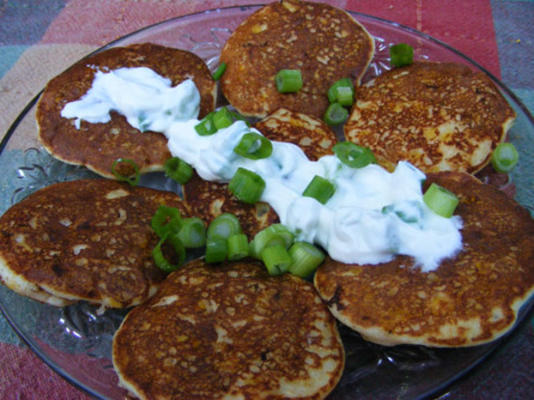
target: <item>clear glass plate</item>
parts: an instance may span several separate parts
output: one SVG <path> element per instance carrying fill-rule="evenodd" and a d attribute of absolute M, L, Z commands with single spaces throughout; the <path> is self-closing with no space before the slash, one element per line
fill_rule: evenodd
<path fill-rule="evenodd" d="M 54 370 L 70 382 L 97 398 L 106 399 L 123 399 L 126 392 L 117 386 L 118 381 L 111 364 L 111 338 L 127 311 L 110 310 L 98 316 L 95 307 L 82 303 L 63 308 L 57 308 L 29 300 L 0 285 L 0 308 L 11 325 L 32 350 Z M 366 342 L 357 334 L 340 326 L 346 352 L 346 370 L 339 385 L 329 398 L 334 399 L 411 399 L 435 394 L 483 360 L 501 341 L 477 347 L 461 349 L 433 349 L 415 346 L 383 347 Z M 387 50 L 390 43 L 405 42 L 414 46 L 416 59 L 459 62 L 486 73 L 501 90 L 517 113 L 517 119 L 508 137 L 520 151 L 520 161 L 511 178 L 517 187 L 516 200 L 529 209 L 534 211 L 534 186 L 532 182 L 534 154 L 534 120 L 525 107 L 503 84 L 476 63 L 448 46 L 428 36 L 398 24 L 362 14 L 352 13 L 375 38 L 377 51 L 365 80 L 370 79 L 389 67 Z M 84 168 L 71 166 L 52 159 L 38 143 L 34 117 L 37 96 L 21 113 L 0 145 L 0 213 L 35 190 L 55 182 L 95 176 Z M 153 42 L 168 46 L 191 50 L 203 58 L 212 70 L 217 66 L 220 49 L 234 28 L 260 6 L 249 6 L 212 10 L 177 18 L 145 28 L 118 40 L 104 48 L 141 42 Z M 178 189 L 160 174 L 151 174 L 142 178 L 143 185 L 169 190 Z M 529 307 L 523 307 L 520 318 L 526 315 Z"/>

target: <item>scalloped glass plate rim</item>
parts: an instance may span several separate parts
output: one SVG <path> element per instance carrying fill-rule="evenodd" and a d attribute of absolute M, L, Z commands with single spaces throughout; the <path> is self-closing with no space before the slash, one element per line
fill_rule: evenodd
<path fill-rule="evenodd" d="M 385 19 L 354 11 L 347 11 L 358 20 L 365 19 L 397 29 L 417 36 L 449 51 L 487 75 L 499 88 L 522 112 L 530 124 L 534 127 L 534 118 L 527 108 L 513 92 L 491 73 L 475 61 L 443 42 L 413 28 Z M 156 28 L 175 23 L 191 18 L 203 17 L 219 11 L 245 10 L 252 12 L 260 8 L 262 4 L 245 5 L 224 7 L 195 12 L 172 18 L 147 26 L 118 38 L 90 53 L 86 57 L 112 47 L 138 35 Z M 82 382 L 71 376 L 59 366 L 47 359 L 42 348 L 24 333 L 5 308 L 1 297 L 0 300 L 0 310 L 13 329 L 35 354 L 53 370 L 73 385 L 96 397 L 100 397 L 104 394 L 97 393 Z M 450 376 L 447 380 L 441 382 L 426 392 L 420 393 L 420 397 L 427 397 L 443 390 L 453 382 L 477 366 L 491 354 L 502 340 L 507 338 L 509 334 L 502 338 L 485 346 L 485 352 L 467 367 Z M 3 153 L 10 139 L 23 119 L 37 102 L 42 92 L 42 89 L 24 108 L 9 128 L 0 144 L 0 155 Z M 529 312 L 532 307 L 533 301 L 523 306 L 513 331 Z"/>

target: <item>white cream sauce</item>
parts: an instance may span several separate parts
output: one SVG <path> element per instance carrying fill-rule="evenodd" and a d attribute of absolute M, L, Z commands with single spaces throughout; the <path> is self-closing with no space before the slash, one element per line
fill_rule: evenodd
<path fill-rule="evenodd" d="M 131 125 L 141 130 L 161 131 L 168 139 L 168 146 L 172 154 L 191 164 L 204 180 L 228 182 L 240 166 L 260 175 L 267 182 L 261 200 L 269 203 L 277 213 L 282 223 L 295 233 L 298 239 L 322 245 L 333 259 L 346 263 L 377 264 L 392 260 L 397 255 L 411 255 L 424 272 L 437 269 L 441 260 L 455 255 L 462 247 L 461 229 L 462 221 L 458 216 L 443 218 L 431 211 L 423 201 L 422 184 L 426 175 L 407 162 L 399 162 L 392 174 L 375 163 L 359 169 L 347 167 L 335 156 L 325 156 L 316 161 L 310 161 L 299 147 L 293 144 L 273 141 L 273 154 L 266 159 L 252 160 L 239 156 L 233 150 L 245 133 L 256 130 L 247 126 L 245 122 L 238 121 L 210 136 L 199 136 L 194 128 L 198 121 L 200 96 L 193 82 L 189 79 L 172 88 L 170 81 L 145 68 L 124 68 L 112 71 L 96 73 L 92 88 L 80 100 L 67 104 L 62 111 L 62 116 L 75 119 L 77 125 L 81 119 L 94 123 L 104 123 L 110 120 L 109 111 L 114 110 L 124 115 Z M 316 174 L 331 181 L 337 190 L 325 205 L 301 194 Z"/>

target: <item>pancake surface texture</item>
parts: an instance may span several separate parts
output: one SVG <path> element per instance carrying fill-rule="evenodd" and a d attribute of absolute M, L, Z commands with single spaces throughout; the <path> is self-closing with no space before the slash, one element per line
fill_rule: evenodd
<path fill-rule="evenodd" d="M 163 398 L 168 399 L 322 399 L 337 385 L 344 367 L 344 352 L 334 319 L 310 283 L 287 274 L 275 277 L 269 276 L 262 265 L 250 260 L 209 266 L 201 260 L 195 260 L 169 275 L 158 292 L 149 302 L 132 310 L 126 317 L 113 339 L 113 362 L 120 379 L 121 384 L 141 399 Z"/>
<path fill-rule="evenodd" d="M 328 154 L 333 154 L 332 147 L 338 142 L 335 134 L 329 126 L 321 119 L 301 113 L 292 111 L 284 108 L 280 108 L 271 114 L 256 123 L 254 127 L 260 131 L 264 136 L 273 141 L 278 141 L 292 143 L 300 147 L 310 160 L 316 160 L 321 157 Z"/>
<path fill-rule="evenodd" d="M 224 95 L 233 106 L 242 114 L 248 116 L 263 117 L 281 107 L 315 116 L 322 117 L 328 105 L 327 90 L 334 82 L 342 78 L 352 78 L 358 85 L 374 53 L 374 41 L 367 31 L 346 12 L 326 4 L 293 0 L 285 0 L 269 4 L 254 13 L 241 23 L 226 42 L 221 54 L 221 61 L 227 63 L 227 68 L 221 80 L 221 88 Z M 296 93 L 281 94 L 277 91 L 274 79 L 280 69 L 299 69 L 302 75 L 303 87 Z"/>
<path fill-rule="evenodd" d="M 218 216 L 224 213 L 230 213 L 235 215 L 239 220 L 244 233 L 250 237 L 255 235 L 256 233 L 272 224 L 279 222 L 279 218 L 272 208 L 266 202 L 258 202 L 254 204 L 249 204 L 242 202 L 230 193 L 226 183 L 213 182 L 203 180 L 195 172 L 192 177 L 183 187 L 184 199 L 193 214 L 199 216 L 208 224 Z"/>
<path fill-rule="evenodd" d="M 80 61 L 50 81 L 47 85 L 39 102 L 36 115 L 39 128 L 39 138 L 43 145 L 54 157 L 71 164 L 82 165 L 105 177 L 114 179 L 111 169 L 113 162 L 119 158 L 131 159 L 139 166 L 141 173 L 163 169 L 164 162 L 171 156 L 167 147 L 167 139 L 160 133 L 148 131 L 142 132 L 128 124 L 123 116 L 115 112 L 111 112 L 111 121 L 107 123 L 89 123 L 82 120 L 78 130 L 74 123 L 74 119 L 63 118 L 60 114 L 65 104 L 79 99 L 90 89 L 97 70 L 111 70 L 126 67 L 148 67 L 160 75 L 171 80 L 173 87 L 190 77 L 194 81 L 201 95 L 200 117 L 213 110 L 216 100 L 216 85 L 207 66 L 202 59 L 190 52 L 148 43 L 108 49 Z"/>
<path fill-rule="evenodd" d="M 241 202 L 228 191 L 227 184 L 202 180 L 198 175 L 194 174 L 193 178 L 183 186 L 184 197 L 193 214 L 202 216 L 208 223 L 220 214 L 227 212 L 234 214 L 239 218 L 244 232 L 251 238 L 259 231 L 274 223 L 280 222 L 278 216 L 267 203 L 261 202 L 252 205 Z M 265 118 L 257 122 L 254 127 L 270 140 L 293 143 L 301 148 L 309 159 L 315 160 L 324 155 L 332 154 L 332 148 L 337 140 L 333 131 L 321 119 L 285 109 L 279 109 Z"/>
<path fill-rule="evenodd" d="M 381 164 L 389 168 L 401 160 L 407 160 L 425 172 L 454 171 L 477 172 L 490 161 L 492 151 L 504 138 L 515 117 L 515 113 L 490 79 L 484 74 L 471 71 L 466 65 L 450 63 L 418 62 L 409 66 L 393 69 L 383 73 L 373 80 L 357 88 L 355 94 L 356 102 L 344 128 L 346 140 L 371 148 Z"/>
<path fill-rule="evenodd" d="M 434 181 L 455 193 L 461 199 L 455 213 L 463 218 L 463 248 L 457 256 L 446 260 L 434 271 L 423 273 L 409 257 L 399 256 L 390 262 L 378 265 L 349 265 L 329 260 L 319 267 L 314 279 L 315 286 L 335 316 L 346 325 L 360 333 L 367 340 L 385 345 L 412 344 L 440 347 L 453 347 L 477 345 L 492 341 L 511 329 L 516 319 L 518 310 L 534 292 L 534 221 L 528 212 L 496 188 L 483 184 L 467 173 L 442 172 L 428 175 L 428 181 Z"/>
<path fill-rule="evenodd" d="M 177 207 L 186 216 L 187 209 L 176 194 L 123 184 L 114 181 L 98 179 L 63 182 L 41 189 L 10 208 L 0 219 L 0 280 L 8 287 L 21 294 L 49 304 L 61 306 L 77 300 L 83 300 L 106 307 L 120 308 L 140 304 L 152 296 L 165 276 L 153 262 L 151 252 L 158 240 L 150 225 L 150 219 L 160 204 Z"/>

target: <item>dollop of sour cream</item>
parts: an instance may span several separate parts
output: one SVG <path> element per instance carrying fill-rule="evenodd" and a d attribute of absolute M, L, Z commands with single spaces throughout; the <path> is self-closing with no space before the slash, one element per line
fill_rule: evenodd
<path fill-rule="evenodd" d="M 258 160 L 244 158 L 232 151 L 245 133 L 252 131 L 261 133 L 240 120 L 210 136 L 199 136 L 194 128 L 198 122 L 200 95 L 192 80 L 188 79 L 173 88 L 169 80 L 160 76 L 148 68 L 123 68 L 107 72 L 97 71 L 91 89 L 79 100 L 66 105 L 60 114 L 66 118 L 75 118 L 77 125 L 82 119 L 92 123 L 109 122 L 109 111 L 114 110 L 125 116 L 131 125 L 141 130 L 161 131 L 167 138 L 170 152 L 193 166 L 202 179 L 228 183 L 240 166 L 253 171 L 263 178 L 267 185 L 260 199 L 270 204 L 277 213 L 282 223 L 296 234 L 297 239 L 322 245 L 333 259 L 346 263 L 377 264 L 390 261 L 397 255 L 411 255 L 424 272 L 435 270 L 443 259 L 454 256 L 462 248 L 461 217 L 443 218 L 430 210 L 423 201 L 422 184 L 426 175 L 408 162 L 399 162 L 394 171 L 390 172 L 375 164 L 356 169 L 346 166 L 336 156 L 330 155 L 311 162 L 298 146 L 288 143 L 273 141 L 273 151 L 270 157 Z M 303 191 L 316 174 L 331 181 L 337 190 L 324 206 L 313 198 L 301 196 Z"/>
<path fill-rule="evenodd" d="M 84 120 L 91 123 L 106 123 L 111 120 L 110 111 L 116 111 L 126 117 L 128 123 L 141 131 L 151 130 L 161 132 L 167 129 L 169 125 L 178 119 L 189 118 L 195 118 L 199 114 L 200 95 L 192 80 L 188 80 L 172 88 L 170 80 L 145 67 L 136 68 L 122 68 L 105 72 L 100 70 L 96 71 L 92 86 L 87 93 L 78 100 L 66 104 L 60 113 L 63 118 L 75 118 L 76 127 L 80 129 L 80 121 Z"/>

